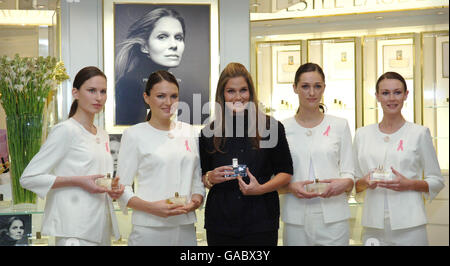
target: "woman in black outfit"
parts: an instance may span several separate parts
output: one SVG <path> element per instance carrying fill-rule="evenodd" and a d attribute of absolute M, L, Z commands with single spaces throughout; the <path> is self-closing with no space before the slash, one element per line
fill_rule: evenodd
<path fill-rule="evenodd" d="M 208 245 L 258 245 L 273 246 L 277 245 L 279 222 L 279 201 L 277 189 L 289 183 L 293 172 L 292 160 L 287 142 L 283 125 L 272 118 L 258 111 L 256 94 L 252 79 L 246 68 L 238 63 L 230 63 L 222 72 L 217 86 L 216 97 L 216 119 L 202 130 L 199 142 L 203 181 L 206 187 L 210 189 L 207 197 L 205 213 L 205 227 L 207 234 Z M 245 164 L 248 168 L 246 172 L 248 176 L 230 178 L 224 176 L 230 174 L 233 157 L 238 159 L 239 164 Z"/>

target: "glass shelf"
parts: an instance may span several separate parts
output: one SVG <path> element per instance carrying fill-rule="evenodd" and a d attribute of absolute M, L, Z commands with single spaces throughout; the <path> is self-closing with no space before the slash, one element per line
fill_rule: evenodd
<path fill-rule="evenodd" d="M 433 106 L 424 106 L 425 109 L 436 109 L 445 108 L 449 108 L 449 105 L 435 105 Z"/>

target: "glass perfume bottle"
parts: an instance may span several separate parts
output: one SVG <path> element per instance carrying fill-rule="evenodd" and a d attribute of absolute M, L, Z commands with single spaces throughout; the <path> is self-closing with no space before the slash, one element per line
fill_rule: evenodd
<path fill-rule="evenodd" d="M 393 175 L 391 171 L 385 170 L 383 165 L 379 165 L 378 167 L 372 170 L 371 171 L 370 173 L 369 180 L 374 182 L 381 181 L 389 181 L 393 179 Z"/>
<path fill-rule="evenodd" d="M 185 196 L 180 196 L 178 192 L 175 192 L 175 196 L 166 200 L 167 203 L 171 204 L 175 204 L 186 205 L 187 203 L 187 197 Z"/>
<path fill-rule="evenodd" d="M 107 173 L 107 176 L 103 178 L 100 178 L 96 179 L 96 185 L 104 187 L 110 190 L 111 190 L 112 181 L 111 174 L 109 173 Z"/>
<path fill-rule="evenodd" d="M 327 183 L 321 183 L 318 178 L 314 179 L 314 183 L 306 185 L 306 191 L 312 193 L 319 193 L 319 194 L 323 193 L 326 189 L 328 185 Z"/>
<path fill-rule="evenodd" d="M 3 194 L 0 194 L 0 209 L 2 209 L 9 208 L 11 205 L 11 200 L 4 200 L 4 198 Z"/>
<path fill-rule="evenodd" d="M 245 177 L 247 176 L 247 172 L 246 170 L 247 168 L 245 164 L 239 164 L 237 158 L 233 158 L 231 168 L 232 166 L 234 174 L 224 175 L 224 177 L 236 177 L 238 176 Z"/>
<path fill-rule="evenodd" d="M 34 246 L 48 246 L 49 244 L 48 237 L 42 237 L 41 232 L 36 232 L 36 233 L 35 237 L 30 238 L 29 241 L 29 245 Z"/>

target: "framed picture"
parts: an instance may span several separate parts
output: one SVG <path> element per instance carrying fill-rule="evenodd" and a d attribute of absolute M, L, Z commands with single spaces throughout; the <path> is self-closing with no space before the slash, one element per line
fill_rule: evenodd
<path fill-rule="evenodd" d="M 108 78 L 108 100 L 105 107 L 105 128 L 109 133 L 121 134 L 126 127 L 145 121 L 149 108 L 143 99 L 143 95 L 148 77 L 152 73 L 159 70 L 166 70 L 175 76 L 179 85 L 179 104 L 178 119 L 184 122 L 197 125 L 202 123 L 210 114 L 202 114 L 202 107 L 211 100 L 211 88 L 214 88 L 219 75 L 218 48 L 218 0 L 169 0 L 160 5 L 147 0 L 104 0 L 104 63 L 105 73 Z"/>
<path fill-rule="evenodd" d="M 349 42 L 323 42 L 323 66 L 327 75 L 327 79 L 332 80 L 355 80 L 355 69 L 354 50 L 355 45 L 353 41 Z"/>
<path fill-rule="evenodd" d="M 301 63 L 300 50 L 282 50 L 277 52 L 277 83 L 283 83 L 294 84 L 295 74 Z"/>
<path fill-rule="evenodd" d="M 413 59 L 413 44 L 399 44 L 397 45 L 384 45 L 382 50 L 383 54 L 383 73 L 388 72 L 396 72 L 402 75 L 406 79 L 412 79 L 413 77 L 414 64 Z"/>
<path fill-rule="evenodd" d="M 0 215 L 0 246 L 28 246 L 28 240 L 32 235 L 32 231 L 31 214 L 16 214 L 14 215 Z"/>
<path fill-rule="evenodd" d="M 442 43 L 442 78 L 449 78 L 449 43 L 448 41 Z"/>
<path fill-rule="evenodd" d="M 116 176 L 118 159 L 118 156 L 120 148 L 122 134 L 111 134 L 109 135 L 110 139 L 109 144 L 111 156 L 112 156 L 113 160 L 114 169 L 113 176 L 114 177 Z"/>

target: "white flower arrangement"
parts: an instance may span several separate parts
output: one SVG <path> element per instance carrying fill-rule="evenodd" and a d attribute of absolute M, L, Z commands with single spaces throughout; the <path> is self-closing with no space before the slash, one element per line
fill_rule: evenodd
<path fill-rule="evenodd" d="M 5 111 L 7 117 L 8 147 L 11 160 L 11 184 L 14 204 L 29 203 L 36 203 L 36 194 L 22 188 L 19 181 L 22 174 L 25 168 L 34 155 L 38 152 L 41 145 L 41 141 L 43 122 L 43 114 L 47 98 L 52 90 L 60 83 L 69 78 L 62 62 L 57 62 L 56 58 L 50 57 L 39 57 L 35 58 L 25 57 L 20 57 L 17 53 L 13 59 L 6 56 L 0 57 L 0 101 Z"/>

